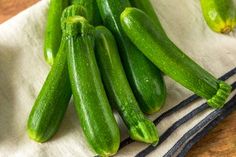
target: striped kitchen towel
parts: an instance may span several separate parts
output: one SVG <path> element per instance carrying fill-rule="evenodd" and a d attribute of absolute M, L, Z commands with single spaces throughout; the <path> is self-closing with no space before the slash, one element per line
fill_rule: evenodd
<path fill-rule="evenodd" d="M 145 156 L 156 157 L 161 157 L 184 156 L 193 145 L 212 128 L 233 111 L 236 107 L 236 34 L 223 35 L 212 32 L 207 26 L 202 16 L 199 3 L 199 0 L 151 0 L 154 6 L 162 24 L 166 32 L 170 38 L 175 44 L 209 72 L 232 85 L 233 89 L 231 94 L 224 108 L 216 110 L 208 107 L 205 100 L 195 95 L 190 91 L 184 88 L 165 75 L 165 79 L 168 94 L 166 104 L 159 113 L 149 116 L 150 119 L 154 121 L 160 135 L 160 142 L 155 146 L 133 141 L 128 137 L 127 131 L 119 116 L 115 114 L 121 129 L 122 139 L 120 149 L 116 156 L 119 157 L 130 157 L 134 156 L 141 157 Z M 47 75 L 50 68 L 44 60 L 43 51 L 43 43 L 44 33 L 48 4 L 48 0 L 42 0 L 30 8 L 24 11 L 11 19 L 0 25 L 0 128 L 0 157 L 12 156 L 21 157 L 29 157 L 33 156 L 40 157 L 83 157 L 96 156 L 88 147 L 83 135 L 73 106 L 73 102 L 70 104 L 62 124 L 57 134 L 48 142 L 43 144 L 39 144 L 30 140 L 27 135 L 26 130 L 27 117 Z"/>

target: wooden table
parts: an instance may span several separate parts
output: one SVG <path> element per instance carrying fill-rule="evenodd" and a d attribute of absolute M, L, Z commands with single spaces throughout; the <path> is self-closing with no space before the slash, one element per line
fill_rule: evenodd
<path fill-rule="evenodd" d="M 203 138 L 196 144 L 193 147 L 188 154 L 187 157 L 236 157 L 236 112 L 234 112 L 225 119 L 216 127 L 212 130 Z M 5 21 L 15 15 L 19 12 L 30 6 L 38 1 L 39 0 L 22 0 L 18 1 L 12 0 L 0 0 L 0 23 L 4 22 Z"/>

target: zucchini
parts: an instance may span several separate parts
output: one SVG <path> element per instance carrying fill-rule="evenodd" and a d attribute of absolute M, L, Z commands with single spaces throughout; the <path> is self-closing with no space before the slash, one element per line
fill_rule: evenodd
<path fill-rule="evenodd" d="M 53 65 L 55 59 L 59 48 L 62 36 L 62 30 L 61 32 L 60 22 L 61 16 L 63 11 L 69 4 L 68 0 L 50 0 L 46 27 L 44 45 L 44 57 L 48 64 Z"/>
<path fill-rule="evenodd" d="M 27 127 L 28 134 L 30 138 L 38 142 L 45 142 L 51 138 L 55 134 L 58 129 L 67 108 L 71 95 L 71 90 L 67 64 L 67 54 L 65 49 L 66 47 L 65 39 L 63 37 L 61 44 L 58 54 L 46 80 L 37 98 L 29 116 Z"/>
<path fill-rule="evenodd" d="M 76 109 L 80 122 L 82 128 L 87 141 L 96 153 L 102 156 L 110 156 L 116 153 L 119 147 L 120 141 L 120 134 L 118 126 L 116 122 L 108 101 L 102 82 L 99 71 L 97 65 L 94 52 L 94 27 L 90 25 L 86 19 L 80 16 L 75 16 L 67 19 L 64 24 L 63 31 L 67 37 L 68 48 L 67 46 L 68 54 L 68 67 L 74 101 Z"/>
<path fill-rule="evenodd" d="M 101 18 L 97 5 L 96 0 L 71 0 L 71 4 L 81 5 L 82 6 L 87 10 L 88 14 L 87 18 L 86 18 L 89 22 L 90 23 L 96 26 L 96 25 L 100 25 L 102 22 Z"/>
<path fill-rule="evenodd" d="M 200 0 L 201 4 L 202 11 L 206 22 L 211 29 L 216 32 L 223 33 L 228 33 L 232 31 L 235 28 L 236 24 L 236 8 L 234 4 L 233 0 Z"/>
<path fill-rule="evenodd" d="M 96 52 L 95 52 L 104 85 L 109 99 L 115 106 L 122 118 L 128 128 L 129 133 L 131 138 L 138 141 L 149 143 L 157 143 L 158 137 L 155 125 L 143 115 L 133 94 L 130 86 L 127 79 L 121 63 L 116 44 L 116 42 L 112 34 L 106 27 L 102 26 L 98 26 L 96 29 Z"/>
<path fill-rule="evenodd" d="M 48 76 L 37 98 L 35 103 L 29 116 L 27 127 L 28 134 L 30 138 L 38 142 L 44 142 L 48 140 L 55 134 L 58 129 L 67 108 L 71 95 L 72 95 L 70 83 L 68 71 L 67 60 L 67 46 L 66 37 L 63 35 L 61 42 L 60 48 L 57 56 L 55 60 L 55 64 L 53 64 Z M 71 6 L 66 8 L 62 15 L 62 21 L 71 16 L 78 15 L 85 15 L 86 11 L 80 6 Z"/>
<path fill-rule="evenodd" d="M 128 80 L 136 98 L 142 111 L 149 114 L 159 111 L 163 105 L 165 101 L 166 97 L 166 88 L 160 70 L 153 65 L 132 43 L 126 35 L 122 29 L 120 22 L 119 17 L 121 13 L 126 7 L 130 6 L 129 0 L 97 0 L 98 7 L 105 26 L 114 34 L 117 41 L 120 54 Z"/>
<path fill-rule="evenodd" d="M 170 77 L 198 95 L 206 99 L 209 105 L 215 108 L 221 108 L 224 104 L 231 91 L 231 86 L 222 81 L 218 80 L 191 59 L 172 43 L 167 36 L 162 33 L 157 25 L 155 25 L 151 18 L 147 16 L 144 12 L 138 9 L 132 8 L 126 8 L 122 13 L 120 17 L 121 23 L 124 30 L 129 37 L 136 46 L 157 66 L 165 73 L 170 76 Z"/>

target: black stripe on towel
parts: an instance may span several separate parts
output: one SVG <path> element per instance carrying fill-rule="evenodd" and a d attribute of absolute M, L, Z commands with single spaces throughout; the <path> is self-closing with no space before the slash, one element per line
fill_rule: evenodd
<path fill-rule="evenodd" d="M 230 107 L 226 109 L 226 107 L 223 111 L 222 109 L 222 113 L 221 116 L 217 117 L 216 119 L 211 122 L 201 131 L 193 138 L 187 143 L 181 152 L 178 156 L 179 157 L 184 157 L 192 147 L 195 143 L 196 143 L 212 129 L 218 124 L 232 112 L 236 109 L 236 96 L 235 96 L 233 101 L 231 101 Z"/>
<path fill-rule="evenodd" d="M 235 68 L 231 70 L 219 78 L 219 80 L 225 81 L 226 80 L 233 76 L 235 73 L 236 75 L 236 66 Z"/>
<path fill-rule="evenodd" d="M 236 94 L 233 98 L 233 101 L 231 98 L 231 103 L 229 103 L 227 107 L 222 109 L 220 114 L 220 116 L 219 116 L 208 124 L 206 127 L 199 132 L 188 142 L 187 142 L 185 146 L 182 150 L 178 156 L 179 157 L 184 157 L 192 147 L 195 143 L 196 143 L 212 129 L 218 124 L 232 112 L 236 109 Z"/>
<path fill-rule="evenodd" d="M 136 157 L 143 157 L 147 155 L 153 151 L 175 131 L 178 127 L 186 122 L 190 119 L 194 117 L 196 114 L 201 112 L 207 108 L 209 108 L 208 107 L 207 103 L 205 103 L 203 104 L 182 118 L 180 119 L 165 132 L 160 138 L 158 145 L 154 146 L 150 145 L 136 155 Z M 184 142 L 187 138 L 186 136 L 190 136 L 190 138 L 192 134 L 197 132 L 202 127 L 208 123 L 211 120 L 215 118 L 213 117 L 219 115 L 218 111 L 219 112 L 225 108 L 225 107 L 222 109 L 214 111 L 199 123 L 202 123 L 199 128 L 198 124 L 185 134 L 188 134 L 184 136 L 163 156 L 172 156 L 175 152 Z M 236 82 L 232 84 L 233 90 L 236 88 Z M 227 106 L 232 100 L 235 101 L 233 98 L 224 106 Z"/>
<path fill-rule="evenodd" d="M 181 137 L 181 139 L 164 155 L 167 156 L 171 156 L 184 144 L 187 139 L 188 139 L 193 135 L 199 131 L 205 126 L 213 119 L 216 119 L 220 114 L 221 116 L 222 112 L 221 110 L 225 110 L 226 107 L 227 109 L 227 105 L 225 105 L 225 108 L 217 110 L 216 110 L 210 114 L 205 118 L 201 121 L 195 126 Z M 233 89 L 234 91 L 236 87 L 236 82 L 235 81 L 232 85 Z M 233 99 L 232 97 L 231 101 Z"/>
<path fill-rule="evenodd" d="M 154 146 L 156 147 L 166 140 L 175 130 L 183 124 L 187 122 L 187 121 L 191 119 L 196 115 L 201 112 L 207 109 L 208 108 L 210 107 L 206 104 L 208 103 L 205 103 L 195 109 L 193 110 L 189 113 L 177 121 L 170 127 L 161 135 L 159 140 L 158 145 Z"/>
<path fill-rule="evenodd" d="M 158 117 L 153 121 L 155 125 L 158 125 L 159 122 L 165 118 L 176 112 L 185 107 L 191 103 L 195 101 L 199 98 L 201 98 L 195 94 L 187 98 L 169 110 L 165 112 Z M 235 74 L 236 74 L 236 68 L 235 68 L 231 70 L 219 78 L 219 79 L 224 81 L 231 77 Z M 120 149 L 121 149 L 127 145 L 128 145 L 135 141 L 133 140 L 129 137 L 127 138 L 121 142 L 119 150 Z"/>

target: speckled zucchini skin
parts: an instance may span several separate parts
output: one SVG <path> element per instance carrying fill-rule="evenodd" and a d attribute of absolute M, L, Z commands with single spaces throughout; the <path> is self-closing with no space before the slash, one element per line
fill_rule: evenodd
<path fill-rule="evenodd" d="M 35 102 L 28 119 L 27 128 L 28 134 L 30 138 L 38 142 L 45 142 L 51 138 L 55 134 L 59 127 L 68 105 L 71 95 L 71 90 L 68 72 L 67 63 L 67 53 L 65 49 L 66 45 L 65 41 L 62 39 L 61 45 L 58 54 L 46 80 Z"/>

